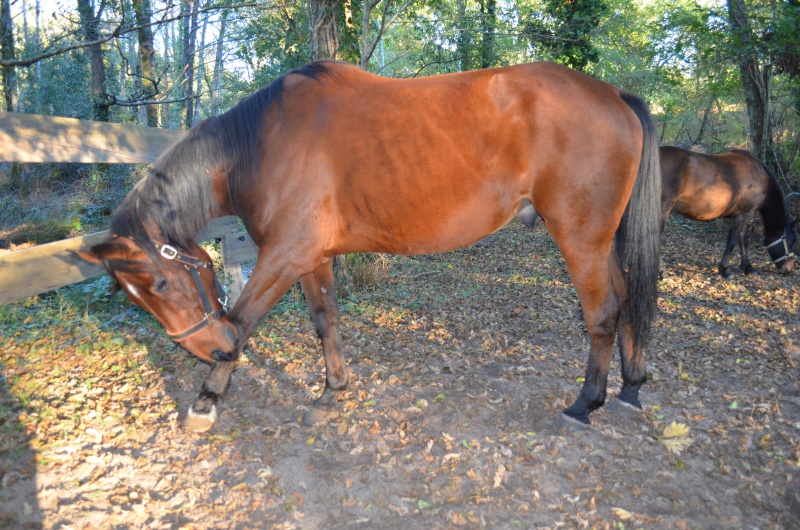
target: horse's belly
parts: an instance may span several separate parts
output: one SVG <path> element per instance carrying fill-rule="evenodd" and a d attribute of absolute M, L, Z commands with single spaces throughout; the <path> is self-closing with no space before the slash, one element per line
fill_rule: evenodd
<path fill-rule="evenodd" d="M 376 218 L 349 224 L 347 231 L 339 239 L 340 243 L 335 253 L 352 252 L 383 252 L 395 254 L 424 254 L 446 252 L 467 246 L 497 231 L 513 219 L 517 212 L 517 205 L 505 207 L 496 203 L 492 204 L 487 201 L 484 205 L 474 208 L 465 207 L 453 209 L 445 207 L 427 210 L 410 208 L 404 212 L 390 211 Z"/>
<path fill-rule="evenodd" d="M 725 192 L 711 194 L 709 193 L 696 193 L 684 194 L 676 203 L 674 209 L 682 215 L 688 218 L 701 221 L 708 221 L 727 216 L 731 207 L 733 198 L 731 193 Z"/>

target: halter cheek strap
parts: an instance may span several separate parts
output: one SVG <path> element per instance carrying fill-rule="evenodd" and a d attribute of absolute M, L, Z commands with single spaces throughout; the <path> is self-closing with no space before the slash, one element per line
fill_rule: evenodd
<path fill-rule="evenodd" d="M 216 274 L 214 276 L 217 293 L 221 308 L 215 312 L 210 301 L 210 297 L 201 280 L 199 268 L 207 268 L 213 271 L 213 265 L 209 262 L 199 260 L 193 257 L 180 254 L 176 248 L 166 244 L 153 243 L 155 247 L 163 258 L 176 261 L 183 264 L 186 269 L 191 273 L 202 302 L 205 314 L 199 322 L 179 333 L 167 331 L 168 336 L 177 342 L 185 339 L 217 321 L 222 316 L 226 314 L 226 308 L 228 299 L 226 294 L 223 300 L 222 295 L 224 290 Z"/>
<path fill-rule="evenodd" d="M 795 257 L 794 253 L 790 251 L 785 235 L 770 244 L 763 247 L 767 250 L 773 247 L 782 244 L 783 246 L 784 253 L 780 258 L 774 259 L 770 258 L 773 264 L 777 264 L 791 257 Z"/>

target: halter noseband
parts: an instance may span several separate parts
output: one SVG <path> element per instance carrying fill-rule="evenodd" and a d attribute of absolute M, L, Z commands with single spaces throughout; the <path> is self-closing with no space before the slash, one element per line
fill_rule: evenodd
<path fill-rule="evenodd" d="M 763 247 L 768 251 L 771 248 L 780 244 L 784 245 L 783 246 L 784 253 L 780 258 L 774 259 L 770 256 L 772 263 L 776 265 L 782 261 L 786 260 L 791 257 L 795 257 L 794 253 L 790 251 L 785 235 L 781 236 L 781 237 L 770 244 Z"/>
<path fill-rule="evenodd" d="M 186 269 L 191 273 L 201 299 L 205 313 L 202 319 L 196 324 L 181 332 L 175 333 L 167 331 L 168 336 L 176 341 L 185 339 L 217 321 L 221 316 L 225 315 L 228 298 L 226 294 L 223 301 L 221 297 L 224 290 L 216 274 L 214 276 L 218 299 L 222 306 L 217 312 L 212 309 L 209 295 L 202 283 L 199 272 L 199 268 L 206 268 L 214 272 L 212 263 L 207 261 L 201 261 L 193 257 L 180 254 L 176 248 L 170 245 L 153 242 L 160 255 L 167 260 L 173 260 L 183 264 Z"/>

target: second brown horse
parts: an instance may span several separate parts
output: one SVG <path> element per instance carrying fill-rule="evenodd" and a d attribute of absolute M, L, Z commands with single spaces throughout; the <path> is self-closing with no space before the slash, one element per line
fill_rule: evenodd
<path fill-rule="evenodd" d="M 553 64 L 537 64 L 404 80 L 385 79 L 341 63 L 314 63 L 285 75 L 224 114 L 201 123 L 157 161 L 151 173 L 132 190 L 111 218 L 111 240 L 78 254 L 84 259 L 105 265 L 133 301 L 150 311 L 175 339 L 200 358 L 215 363 L 185 423 L 194 430 L 209 429 L 216 415 L 215 403 L 227 388 L 236 358 L 265 315 L 299 277 L 322 346 L 326 368 L 326 387 L 304 418 L 308 424 L 336 415 L 335 400 L 349 382 L 341 344 L 332 262 L 335 255 L 358 252 L 416 254 L 448 251 L 474 242 L 499 229 L 515 217 L 532 226 L 540 217 L 562 252 L 582 307 L 591 342 L 585 382 L 576 402 L 563 413 L 568 420 L 588 425 L 590 412 L 603 405 L 615 338 L 619 336 L 623 381 L 619 402 L 640 411 L 638 392 L 646 377 L 642 351 L 655 310 L 660 244 L 658 146 L 656 130 L 643 101 L 608 84 Z M 229 316 L 222 312 L 207 254 L 194 241 L 199 231 L 213 216 L 239 215 L 260 251 L 253 273 Z"/>
<path fill-rule="evenodd" d="M 754 272 L 747 250 L 747 226 L 757 210 L 760 214 L 764 228 L 764 247 L 778 272 L 788 274 L 792 271 L 794 263 L 793 249 L 796 242 L 794 222 L 790 219 L 778 181 L 764 164 L 747 151 L 737 150 L 715 155 L 702 154 L 670 146 L 661 146 L 660 151 L 660 163 L 662 179 L 662 230 L 672 210 L 691 220 L 709 221 L 720 218 L 729 218 L 731 222 L 729 232 L 718 270 L 721 275 L 729 276 L 729 259 L 734 247 L 738 244 L 741 255 L 741 267 L 745 275 Z"/>

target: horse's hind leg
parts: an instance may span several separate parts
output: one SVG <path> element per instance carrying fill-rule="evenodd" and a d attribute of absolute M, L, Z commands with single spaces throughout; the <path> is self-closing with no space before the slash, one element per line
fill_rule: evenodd
<path fill-rule="evenodd" d="M 612 276 L 614 288 L 621 302 L 621 311 L 617 329 L 617 339 L 619 344 L 623 385 L 618 397 L 617 403 L 622 405 L 627 409 L 637 412 L 642 412 L 642 406 L 638 397 L 639 391 L 646 378 L 646 371 L 641 343 L 634 347 L 634 336 L 632 318 L 627 300 L 627 288 L 618 262 L 614 260 L 612 267 Z"/>
<path fill-rule="evenodd" d="M 571 252 L 562 246 L 567 265 L 582 306 L 585 320 L 590 336 L 590 350 L 584 385 L 575 403 L 563 412 L 565 418 L 575 423 L 589 425 L 589 413 L 603 405 L 605 401 L 608 375 L 622 302 L 616 288 L 612 288 L 613 281 L 610 263 L 614 259 L 609 250 L 594 256 L 581 252 Z M 587 245 L 578 245 L 573 248 L 587 248 Z"/>
<path fill-rule="evenodd" d="M 338 415 L 335 403 L 340 393 L 348 386 L 348 372 L 344 363 L 339 326 L 340 321 L 333 274 L 332 260 L 328 260 L 311 273 L 300 277 L 301 283 L 317 333 L 321 340 L 326 369 L 326 383 L 322 395 L 316 399 L 304 417 L 304 424 L 311 425 L 325 421 Z"/>
<path fill-rule="evenodd" d="M 190 408 L 184 423 L 184 427 L 195 432 L 205 432 L 213 425 L 217 417 L 215 404 L 224 394 L 229 386 L 231 375 L 236 365 L 236 361 L 221 361 L 215 363 L 204 381 L 202 389 L 198 397 Z"/>

